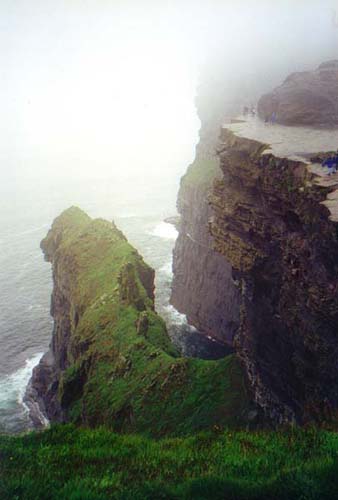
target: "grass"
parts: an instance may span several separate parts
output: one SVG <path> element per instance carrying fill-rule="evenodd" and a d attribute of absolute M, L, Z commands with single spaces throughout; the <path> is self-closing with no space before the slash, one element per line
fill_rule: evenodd
<path fill-rule="evenodd" d="M 70 338 L 67 348 L 67 367 L 60 372 L 58 397 L 70 423 L 53 426 L 43 432 L 16 436 L 0 436 L 0 500 L 104 500 L 180 499 L 203 500 L 338 500 L 338 433 L 321 429 L 288 428 L 278 431 L 240 431 L 249 422 L 246 416 L 250 405 L 242 372 L 236 357 L 232 355 L 217 361 L 180 358 L 170 342 L 164 323 L 153 310 L 152 286 L 153 272 L 115 227 L 102 220 L 93 221 L 78 209 L 72 208 L 59 217 L 42 245 L 47 257 L 53 261 L 57 289 L 69 306 Z"/>
<path fill-rule="evenodd" d="M 179 357 L 168 336 L 164 322 L 153 310 L 153 282 L 154 272 L 128 242 L 119 230 L 107 221 L 91 219 L 78 208 L 72 207 L 57 218 L 42 245 L 48 259 L 53 262 L 55 287 L 54 294 L 61 295 L 61 302 L 66 305 L 64 311 L 57 311 L 57 321 L 62 323 L 65 314 L 69 316 L 70 331 L 67 339 L 67 365 L 59 374 L 58 398 L 68 422 L 92 426 L 105 425 L 116 431 L 126 433 L 136 432 L 155 437 L 172 435 L 179 436 L 191 434 L 216 425 L 220 427 L 238 427 L 245 424 L 250 403 L 245 386 L 243 374 L 236 357 L 231 356 L 218 361 L 205 361 Z"/>
<path fill-rule="evenodd" d="M 212 183 L 213 180 L 218 176 L 220 176 L 221 172 L 219 166 L 219 159 L 215 156 L 216 157 L 202 158 L 196 158 L 194 162 L 188 167 L 186 174 L 182 177 L 181 182 L 181 186 L 182 188 L 195 186 L 208 188 Z"/>
<path fill-rule="evenodd" d="M 4 500 L 67 499 L 71 500 L 108 499 L 193 499 L 294 500 L 333 500 L 338 498 L 337 480 L 338 466 L 338 435 L 329 431 L 310 429 L 287 429 L 282 432 L 264 431 L 257 432 L 212 430 L 183 438 L 166 438 L 157 440 L 135 435 L 116 434 L 105 428 L 92 429 L 78 428 L 68 424 L 53 427 L 41 433 L 33 433 L 17 437 L 0 436 L 0 497 Z"/>

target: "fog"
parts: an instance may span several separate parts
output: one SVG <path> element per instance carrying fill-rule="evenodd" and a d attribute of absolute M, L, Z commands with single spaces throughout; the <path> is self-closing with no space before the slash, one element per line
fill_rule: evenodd
<path fill-rule="evenodd" d="M 193 158 L 200 125 L 195 111 L 194 100 L 198 83 L 209 80 L 218 81 L 218 91 L 231 94 L 240 85 L 248 95 L 258 98 L 260 93 L 279 83 L 291 71 L 309 69 L 328 59 L 336 57 L 338 46 L 338 21 L 335 15 L 338 1 L 195 1 L 96 1 L 2 0 L 0 10 L 1 91 L 0 96 L 1 115 L 0 150 L 2 176 L 19 179 L 46 177 L 106 178 L 139 177 L 149 180 L 160 176 L 179 177 Z"/>

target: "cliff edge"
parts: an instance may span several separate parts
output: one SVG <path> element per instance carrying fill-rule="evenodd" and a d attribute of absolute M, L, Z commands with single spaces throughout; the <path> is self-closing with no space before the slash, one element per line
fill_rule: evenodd
<path fill-rule="evenodd" d="M 225 116 L 229 116 L 240 108 L 239 99 L 232 94 L 223 91 L 224 78 L 219 82 L 205 82 L 198 90 L 196 105 L 198 115 L 201 120 L 200 139 L 196 149 L 195 159 L 181 180 L 177 201 L 177 208 L 180 215 L 179 233 L 173 253 L 173 276 L 171 302 L 178 311 L 185 314 L 190 324 L 194 325 L 200 332 L 224 344 L 226 349 L 232 348 L 232 340 L 239 323 L 239 299 L 238 292 L 231 279 L 231 267 L 223 256 L 214 250 L 211 236 L 208 229 L 208 221 L 212 214 L 208 201 L 208 194 L 214 179 L 220 176 L 219 159 L 216 153 L 219 131 Z"/>
<path fill-rule="evenodd" d="M 337 174 L 328 178 L 315 163 L 326 154 L 300 153 L 295 148 L 315 148 L 321 145 L 335 144 L 336 138 L 330 133 L 310 138 L 308 129 L 266 127 L 254 122 L 222 127 L 219 151 L 222 179 L 215 182 L 210 200 L 214 215 L 210 223 L 210 231 L 213 236 L 216 250 L 225 257 L 232 267 L 232 276 L 240 295 L 240 324 L 234 339 L 235 348 L 240 357 L 256 401 L 277 423 L 319 421 L 330 418 L 338 405 L 338 236 L 338 228 L 327 205 L 327 200 L 337 189 Z M 279 139 L 275 145 L 261 142 L 253 138 L 271 137 L 275 134 Z M 290 135 L 290 143 L 279 140 Z M 323 183 L 323 177 L 331 181 Z"/>

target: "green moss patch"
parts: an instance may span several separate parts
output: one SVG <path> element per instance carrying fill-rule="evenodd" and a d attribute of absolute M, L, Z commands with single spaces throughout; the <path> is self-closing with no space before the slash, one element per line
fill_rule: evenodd
<path fill-rule="evenodd" d="M 186 174 L 182 177 L 181 182 L 181 188 L 186 188 L 184 187 L 190 188 L 193 186 L 203 187 L 208 188 L 216 177 L 222 175 L 219 166 L 219 160 L 217 156 L 213 157 L 206 158 L 200 157 L 196 157 L 195 161 L 188 167 Z"/>

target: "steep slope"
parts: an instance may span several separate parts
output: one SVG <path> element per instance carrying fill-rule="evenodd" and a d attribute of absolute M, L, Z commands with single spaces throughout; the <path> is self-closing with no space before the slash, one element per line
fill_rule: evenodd
<path fill-rule="evenodd" d="M 269 146 L 222 128 L 220 159 L 223 178 L 215 183 L 211 202 L 214 213 L 210 228 L 215 241 L 215 248 L 231 263 L 233 276 L 240 294 L 240 326 L 235 337 L 235 347 L 241 359 L 256 400 L 274 420 L 281 422 L 292 421 L 304 422 L 331 418 L 338 404 L 338 255 L 337 224 L 330 220 L 330 213 L 323 203 L 330 192 L 336 189 L 336 183 L 319 185 L 312 170 L 305 160 L 297 161 L 286 157 L 280 158 L 267 150 Z"/>
<path fill-rule="evenodd" d="M 52 263 L 54 284 L 51 311 L 54 318 L 54 330 L 50 348 L 34 371 L 27 398 L 36 401 L 51 421 L 71 421 L 92 426 L 105 424 L 118 431 L 139 431 L 153 435 L 182 434 L 216 425 L 238 425 L 245 421 L 248 402 L 241 370 L 235 357 L 231 356 L 217 362 L 180 358 L 172 347 L 163 321 L 154 311 L 154 271 L 147 265 L 115 226 L 104 220 L 92 220 L 81 210 L 73 207 L 59 216 L 41 245 L 47 260 Z"/>
<path fill-rule="evenodd" d="M 196 105 L 201 122 L 200 139 L 196 149 L 196 157 L 181 180 L 177 201 L 177 206 L 180 216 L 179 234 L 175 246 L 173 257 L 173 277 L 171 302 L 177 310 L 187 315 L 188 321 L 205 334 L 231 345 L 233 336 L 239 324 L 239 299 L 237 290 L 232 283 L 231 274 L 231 267 L 223 256 L 214 251 L 208 228 L 208 221 L 211 216 L 211 211 L 208 202 L 208 194 L 213 181 L 216 177 L 221 175 L 216 149 L 220 127 L 225 117 L 237 109 L 236 99 L 222 92 L 222 85 L 213 82 L 199 87 Z"/>
<path fill-rule="evenodd" d="M 216 158 L 199 158 L 189 168 L 187 174 L 182 178 L 177 207 L 181 215 L 179 234 L 175 246 L 173 258 L 173 278 L 171 301 L 175 308 L 187 315 L 188 321 L 195 326 L 203 333 L 231 345 L 234 333 L 238 327 L 239 319 L 239 302 L 238 293 L 231 280 L 231 269 L 224 257 L 215 252 L 212 245 L 212 239 L 208 230 L 208 221 L 212 215 L 208 202 L 208 192 L 215 177 L 219 175 L 218 162 Z"/>

